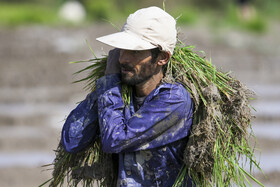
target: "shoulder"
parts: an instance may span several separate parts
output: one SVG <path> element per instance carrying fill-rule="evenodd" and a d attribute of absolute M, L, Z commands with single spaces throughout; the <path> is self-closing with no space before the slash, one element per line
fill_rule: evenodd
<path fill-rule="evenodd" d="M 153 95 L 154 96 L 160 96 L 169 99 L 174 99 L 183 100 L 191 102 L 191 97 L 189 93 L 182 84 L 176 83 L 171 84 L 169 83 L 164 83 L 159 86 L 159 87 L 154 90 Z"/>

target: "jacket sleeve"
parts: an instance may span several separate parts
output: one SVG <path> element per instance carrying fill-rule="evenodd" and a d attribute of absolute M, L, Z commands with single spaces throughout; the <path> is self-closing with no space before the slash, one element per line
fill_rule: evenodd
<path fill-rule="evenodd" d="M 189 93 L 180 85 L 175 84 L 170 88 L 165 88 L 157 89 L 158 93 L 152 92 L 146 99 L 143 105 L 135 114 L 131 116 L 129 111 L 129 107 L 125 107 L 121 97 L 120 86 L 115 87 L 107 91 L 99 97 L 98 102 L 99 122 L 102 145 L 105 152 L 119 153 L 120 152 L 127 152 L 150 149 L 162 146 L 186 137 L 189 133 L 190 127 L 192 123 L 192 102 Z"/>
<path fill-rule="evenodd" d="M 82 150 L 91 144 L 95 139 L 98 134 L 98 114 L 97 101 L 98 95 L 102 94 L 107 90 L 115 86 L 120 82 L 119 75 L 115 74 L 111 74 L 113 75 L 108 75 L 103 77 L 99 79 L 99 82 L 102 82 L 102 87 L 98 87 L 95 91 L 89 94 L 88 95 L 85 100 L 84 100 L 70 113 L 65 122 L 62 130 L 61 137 L 61 141 L 62 145 L 67 152 L 74 153 L 78 152 Z"/>

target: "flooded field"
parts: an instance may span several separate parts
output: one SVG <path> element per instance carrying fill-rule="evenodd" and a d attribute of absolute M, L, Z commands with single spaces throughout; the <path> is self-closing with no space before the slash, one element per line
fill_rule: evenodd
<path fill-rule="evenodd" d="M 38 26 L 11 28 L 0 28 L 0 151 L 0 186 L 19 186 L 24 187 L 37 186 L 51 177 L 51 171 L 46 171 L 41 165 L 51 163 L 54 157 L 54 150 L 59 142 L 60 134 L 64 119 L 76 105 L 80 101 L 87 95 L 87 91 L 83 90 L 83 84 L 70 84 L 79 78 L 71 75 L 76 71 L 82 68 L 83 64 L 69 64 L 70 61 L 88 59 L 93 56 L 87 46 L 86 39 L 98 56 L 104 54 L 110 49 L 95 41 L 96 37 L 113 32 L 114 28 L 109 25 L 95 25 L 84 27 L 55 28 Z M 266 177 L 256 170 L 255 174 L 266 186 L 275 187 L 280 185 L 280 143 L 280 53 L 280 39 L 278 35 L 280 31 L 280 24 L 272 24 L 270 30 L 263 34 L 255 34 L 227 29 L 215 30 L 201 26 L 181 27 L 180 38 L 188 44 L 197 46 L 197 50 L 204 50 L 207 57 L 211 57 L 212 61 L 217 67 L 227 71 L 231 70 L 235 76 L 256 92 L 257 99 L 252 102 L 252 106 L 257 110 L 253 112 L 256 117 L 253 122 L 253 128 L 258 141 L 258 145 L 261 155 L 257 154 Z"/>

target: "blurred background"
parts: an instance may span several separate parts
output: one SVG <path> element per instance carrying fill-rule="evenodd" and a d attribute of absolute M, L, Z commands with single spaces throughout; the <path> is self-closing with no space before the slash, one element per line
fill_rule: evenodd
<path fill-rule="evenodd" d="M 89 44 L 97 56 L 106 54 L 110 48 L 97 42 L 96 37 L 111 33 L 121 28 L 129 14 L 140 8 L 155 5 L 163 8 L 163 0 L 82 0 L 78 1 L 64 0 L 0 0 L 0 186 L 7 187 L 19 186 L 23 187 L 38 186 L 51 177 L 51 172 L 40 166 L 53 162 L 54 152 L 59 142 L 61 129 L 65 118 L 70 112 L 87 94 L 83 83 L 71 84 L 84 75 L 75 76 L 72 74 L 88 64 L 68 64 L 72 61 L 85 60 L 94 57 L 88 46 Z M 256 92 L 256 100 L 251 102 L 257 112 L 253 112 L 256 117 L 253 122 L 253 128 L 258 141 L 256 154 L 265 175 L 255 169 L 254 175 L 266 186 L 279 186 L 280 182 L 280 80 L 280 10 L 280 0 L 274 0 L 173 0 L 166 0 L 165 9 L 173 16 L 178 19 L 179 38 L 187 44 L 196 46 L 196 50 L 203 50 L 217 68 L 227 71 L 232 71 L 232 75 L 239 79 L 250 88 Z"/>

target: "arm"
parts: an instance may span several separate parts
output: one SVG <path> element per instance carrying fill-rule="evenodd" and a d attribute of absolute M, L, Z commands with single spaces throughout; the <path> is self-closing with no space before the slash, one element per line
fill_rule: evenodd
<path fill-rule="evenodd" d="M 176 85 L 175 84 L 169 87 L 164 87 L 157 89 L 158 93 L 153 92 L 147 97 L 145 102 L 141 108 L 131 117 L 127 107 L 125 108 L 121 97 L 120 86 L 112 88 L 99 97 L 98 101 L 99 123 L 103 150 L 106 152 L 114 152 L 116 153 L 124 151 L 135 151 L 149 149 L 159 147 L 183 138 L 188 135 L 192 121 L 192 102 L 188 93 L 182 86 Z"/>
<path fill-rule="evenodd" d="M 102 83 L 102 87 L 98 87 L 96 91 L 89 94 L 84 101 L 81 102 L 69 115 L 66 120 L 62 130 L 61 137 L 61 141 L 62 145 L 67 152 L 74 153 L 80 151 L 90 145 L 95 139 L 98 133 L 98 117 L 97 100 L 98 96 L 102 94 L 107 90 L 115 86 L 120 82 L 119 75 L 115 74 L 110 74 L 99 79 L 98 81 Z"/>

